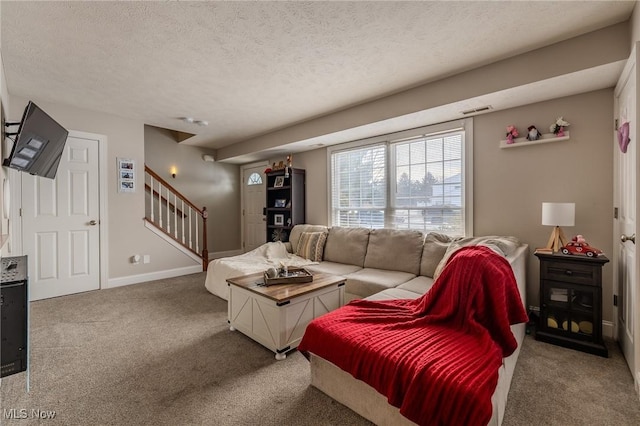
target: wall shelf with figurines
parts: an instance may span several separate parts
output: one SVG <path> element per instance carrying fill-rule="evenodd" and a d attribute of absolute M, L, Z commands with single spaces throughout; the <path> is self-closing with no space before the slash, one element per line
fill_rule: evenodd
<path fill-rule="evenodd" d="M 507 140 L 500 140 L 500 148 L 509 148 L 527 146 L 546 143 L 564 141 L 570 139 L 570 131 L 565 131 L 563 136 L 559 137 L 552 133 L 542 134 L 539 139 L 535 140 L 529 140 L 525 138 L 517 138 L 513 139 L 513 143 L 509 144 Z"/>
<path fill-rule="evenodd" d="M 527 136 L 518 138 L 520 135 L 517 129 L 513 124 L 506 127 L 506 135 L 507 139 L 500 141 L 500 148 L 508 148 L 517 147 L 540 144 L 544 143 L 557 142 L 570 139 L 570 134 L 565 128 L 571 125 L 570 123 L 564 120 L 562 116 L 556 119 L 556 121 L 549 126 L 550 133 L 541 134 L 536 127 L 537 126 L 532 125 L 527 128 Z"/>

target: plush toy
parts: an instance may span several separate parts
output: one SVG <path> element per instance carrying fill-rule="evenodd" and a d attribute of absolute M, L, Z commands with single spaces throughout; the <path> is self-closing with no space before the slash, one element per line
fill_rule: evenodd
<path fill-rule="evenodd" d="M 561 117 L 557 118 L 555 123 L 553 123 L 550 127 L 550 131 L 556 135 L 557 137 L 561 137 L 564 136 L 564 128 L 570 125 L 570 123 L 569 123 L 562 118 L 564 117 Z"/>
<path fill-rule="evenodd" d="M 579 243 L 586 243 L 586 241 L 584 237 L 582 235 L 578 234 L 572 238 L 572 241 Z"/>
<path fill-rule="evenodd" d="M 540 133 L 534 125 L 532 125 L 528 127 L 528 133 L 526 137 L 529 141 L 534 141 L 539 139 L 541 135 Z"/>
<path fill-rule="evenodd" d="M 506 129 L 507 131 L 506 135 L 507 139 L 507 144 L 513 144 L 514 142 L 514 138 L 519 136 L 519 134 L 515 126 L 511 125 L 508 125 Z"/>

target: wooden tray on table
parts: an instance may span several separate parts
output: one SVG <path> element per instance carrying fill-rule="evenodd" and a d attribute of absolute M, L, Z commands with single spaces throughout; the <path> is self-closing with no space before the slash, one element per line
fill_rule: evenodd
<path fill-rule="evenodd" d="M 287 274 L 286 276 L 281 274 L 273 278 L 269 278 L 265 271 L 264 276 L 264 285 L 267 286 L 279 284 L 309 283 L 313 281 L 313 276 L 310 272 L 303 268 L 288 268 Z"/>

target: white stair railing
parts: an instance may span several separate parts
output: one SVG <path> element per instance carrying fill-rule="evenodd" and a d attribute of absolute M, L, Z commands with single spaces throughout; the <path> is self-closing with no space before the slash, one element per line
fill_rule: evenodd
<path fill-rule="evenodd" d="M 206 271 L 208 263 L 208 255 L 206 229 L 208 213 L 205 206 L 201 209 L 196 206 L 145 164 L 145 188 L 146 194 L 145 219 L 168 236 L 177 244 L 187 249 L 202 259 L 203 271 Z M 202 242 L 202 251 L 200 247 L 199 242 Z"/>

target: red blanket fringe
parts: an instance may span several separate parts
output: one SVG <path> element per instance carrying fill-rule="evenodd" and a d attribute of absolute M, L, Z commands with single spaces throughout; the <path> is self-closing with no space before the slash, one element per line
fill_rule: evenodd
<path fill-rule="evenodd" d="M 492 413 L 491 397 L 497 385 L 499 368 L 503 358 L 514 352 L 517 342 L 510 329 L 510 325 L 527 321 L 528 317 L 522 303 L 512 269 L 506 259 L 485 247 L 475 246 L 462 248 L 455 253 L 431 289 L 423 296 L 415 300 L 368 301 L 358 300 L 314 320 L 310 323 L 298 348 L 303 353 L 310 352 L 327 360 L 368 384 L 387 397 L 390 404 L 399 408 L 402 415 L 421 425 L 487 425 Z"/>

